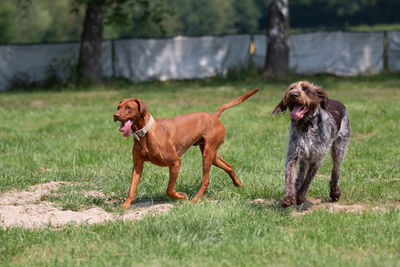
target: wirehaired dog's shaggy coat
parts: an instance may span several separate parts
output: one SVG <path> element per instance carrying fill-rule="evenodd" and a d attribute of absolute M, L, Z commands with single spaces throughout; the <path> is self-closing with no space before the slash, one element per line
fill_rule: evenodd
<path fill-rule="evenodd" d="M 330 147 L 333 161 L 333 167 L 331 175 L 330 188 L 330 197 L 332 201 L 338 201 L 341 195 L 341 191 L 338 183 L 340 171 L 340 166 L 344 158 L 345 152 L 345 148 L 348 142 L 350 134 L 350 128 L 348 116 L 345 106 L 339 101 L 328 99 L 327 95 L 320 87 L 306 81 L 300 81 L 290 85 L 282 101 L 277 105 L 272 113 L 275 114 L 283 112 L 288 108 L 290 111 L 291 121 L 289 138 L 289 142 L 285 166 L 285 195 L 280 202 L 282 207 L 287 207 L 291 205 L 299 205 L 305 201 L 307 191 L 312 180 L 316 174 L 324 158 Z M 296 171 L 296 164 L 299 159 L 299 168 L 295 184 L 294 179 Z"/>

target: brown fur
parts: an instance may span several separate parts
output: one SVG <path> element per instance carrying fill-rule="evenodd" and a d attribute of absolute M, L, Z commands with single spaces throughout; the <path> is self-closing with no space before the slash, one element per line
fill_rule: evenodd
<path fill-rule="evenodd" d="M 239 104 L 258 91 L 258 88 L 228 103 L 223 105 L 213 114 L 201 112 L 187 114 L 169 119 L 162 119 L 154 118 L 154 122 L 147 134 L 138 141 L 135 140 L 132 153 L 133 155 L 133 165 L 131 185 L 128 196 L 122 207 L 125 208 L 129 207 L 133 199 L 141 177 L 144 162 L 149 161 L 158 166 L 168 166 L 170 176 L 167 191 L 168 196 L 178 199 L 185 199 L 187 194 L 175 191 L 175 185 L 178 175 L 181 162 L 180 156 L 189 149 L 192 145 L 199 145 L 203 159 L 203 178 L 201 187 L 192 201 L 197 202 L 203 195 L 209 183 L 209 171 L 212 164 L 222 169 L 229 174 L 235 186 L 241 186 L 242 184 L 238 179 L 231 165 L 220 157 L 217 150 L 224 141 L 225 133 L 225 128 L 219 119 L 220 114 L 226 109 Z M 146 104 L 138 98 L 134 99 L 125 99 L 121 101 L 118 107 L 118 111 L 114 113 L 114 121 L 124 122 L 128 120 L 133 120 L 132 129 L 134 131 L 141 129 L 146 125 L 150 118 Z"/>

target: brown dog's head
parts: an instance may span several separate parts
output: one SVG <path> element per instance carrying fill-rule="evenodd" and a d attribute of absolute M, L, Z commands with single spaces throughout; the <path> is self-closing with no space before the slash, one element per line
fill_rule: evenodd
<path fill-rule="evenodd" d="M 290 85 L 287 90 L 284 97 L 280 102 L 274 109 L 273 114 L 277 114 L 283 112 L 288 108 L 289 108 L 291 116 L 293 120 L 298 121 L 302 119 L 306 114 L 313 114 L 316 109 L 320 106 L 325 109 L 328 103 L 328 98 L 326 93 L 322 89 L 322 87 L 313 85 L 307 81 L 300 81 Z"/>
<path fill-rule="evenodd" d="M 147 112 L 147 105 L 141 100 L 136 98 L 134 99 L 124 99 L 119 103 L 117 112 L 114 113 L 114 121 L 120 121 L 121 123 L 119 129 L 123 134 L 124 137 L 129 137 L 132 127 L 136 124 L 140 118 L 144 118 Z"/>

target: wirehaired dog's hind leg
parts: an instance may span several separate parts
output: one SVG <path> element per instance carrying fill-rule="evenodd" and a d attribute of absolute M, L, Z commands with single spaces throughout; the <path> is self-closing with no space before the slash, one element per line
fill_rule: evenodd
<path fill-rule="evenodd" d="M 341 195 L 341 190 L 338 183 L 340 174 L 340 166 L 344 158 L 345 153 L 345 149 L 348 139 L 339 139 L 332 143 L 331 154 L 333 162 L 333 166 L 331 174 L 330 189 L 330 197 L 332 201 L 337 201 L 340 199 Z"/>

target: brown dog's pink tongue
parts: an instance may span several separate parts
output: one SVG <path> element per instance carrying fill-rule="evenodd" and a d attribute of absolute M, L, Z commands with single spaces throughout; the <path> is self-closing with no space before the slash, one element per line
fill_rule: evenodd
<path fill-rule="evenodd" d="M 131 130 L 132 122 L 133 121 L 129 120 L 125 122 L 122 130 L 123 132 L 123 136 L 125 137 L 129 137 L 130 135 Z"/>
<path fill-rule="evenodd" d="M 303 117 L 304 115 L 308 110 L 307 108 L 303 108 L 302 106 L 294 106 L 294 107 L 290 113 L 290 115 L 293 119 L 297 121 Z"/>

